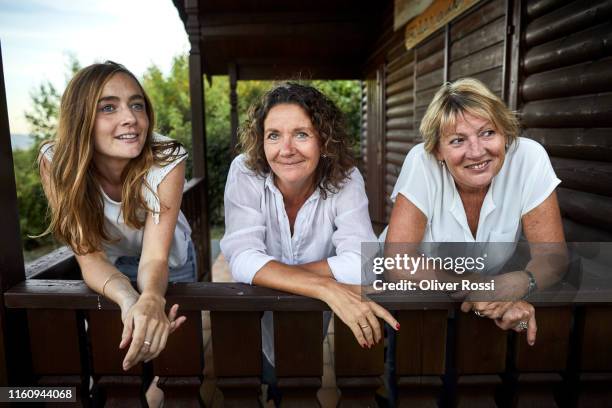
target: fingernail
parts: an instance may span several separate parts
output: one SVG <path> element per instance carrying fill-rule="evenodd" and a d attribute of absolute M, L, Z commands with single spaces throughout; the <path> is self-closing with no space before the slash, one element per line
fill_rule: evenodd
<path fill-rule="evenodd" d="M 396 330 L 400 330 L 400 325 L 398 322 L 396 325 Z"/>
<path fill-rule="evenodd" d="M 529 341 L 529 345 L 532 346 L 536 343 L 533 341 Z"/>

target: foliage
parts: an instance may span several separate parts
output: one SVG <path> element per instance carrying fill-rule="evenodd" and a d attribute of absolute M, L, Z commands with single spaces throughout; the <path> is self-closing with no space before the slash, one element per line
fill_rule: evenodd
<path fill-rule="evenodd" d="M 50 237 L 35 240 L 26 236 L 39 234 L 46 229 L 46 204 L 35 165 L 39 141 L 55 136 L 60 95 L 50 82 L 45 82 L 31 93 L 32 110 L 25 114 L 36 142 L 32 148 L 22 151 L 14 151 L 14 157 L 22 233 L 25 248 L 30 249 L 49 242 Z M 211 84 L 205 80 L 206 140 L 207 150 L 209 205 L 209 218 L 212 225 L 223 226 L 223 195 L 226 178 L 231 160 L 229 82 L 227 77 L 214 77 Z M 171 71 L 166 75 L 155 65 L 150 66 L 143 75 L 142 84 L 150 97 L 156 113 L 155 130 L 181 142 L 191 152 L 191 114 L 189 88 L 188 55 L 180 55 L 173 58 Z M 360 112 L 360 87 L 357 81 L 309 81 L 334 100 L 346 115 L 349 132 L 355 142 L 359 140 Z M 237 86 L 239 119 L 240 124 L 244 121 L 248 109 L 273 83 L 269 81 L 239 81 Z M 78 61 L 73 55 L 68 55 L 69 60 L 67 66 L 67 80 L 81 67 Z M 191 178 L 193 158 L 191 154 L 187 165 L 187 177 Z"/>

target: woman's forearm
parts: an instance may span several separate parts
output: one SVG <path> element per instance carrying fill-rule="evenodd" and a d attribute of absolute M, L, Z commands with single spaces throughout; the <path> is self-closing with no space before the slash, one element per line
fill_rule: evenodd
<path fill-rule="evenodd" d="M 89 288 L 113 301 L 123 309 L 128 308 L 138 300 L 139 294 L 133 287 L 129 279 L 124 275 L 113 265 L 105 259 L 87 259 L 79 262 L 81 268 L 83 279 Z"/>
<path fill-rule="evenodd" d="M 156 296 L 163 298 L 166 292 L 169 273 L 168 270 L 168 261 L 156 260 L 143 261 L 141 258 L 138 271 L 137 284 L 141 295 Z"/>
<path fill-rule="evenodd" d="M 331 271 L 327 275 L 324 268 L 316 268 L 315 264 L 326 261 L 321 261 L 303 265 L 288 265 L 275 261 L 269 262 L 256 273 L 253 279 L 253 284 L 304 296 L 315 298 L 323 300 L 326 296 L 329 290 L 329 286 L 336 282 L 331 276 Z"/>

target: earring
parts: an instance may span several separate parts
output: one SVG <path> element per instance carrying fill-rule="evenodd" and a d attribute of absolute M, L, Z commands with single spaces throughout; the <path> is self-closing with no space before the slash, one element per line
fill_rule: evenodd
<path fill-rule="evenodd" d="M 324 159 L 328 157 L 327 156 L 324 152 L 322 155 L 321 153 L 321 157 Z"/>
<path fill-rule="evenodd" d="M 438 162 L 441 167 L 444 168 L 445 168 L 445 161 L 443 160 L 439 160 Z"/>

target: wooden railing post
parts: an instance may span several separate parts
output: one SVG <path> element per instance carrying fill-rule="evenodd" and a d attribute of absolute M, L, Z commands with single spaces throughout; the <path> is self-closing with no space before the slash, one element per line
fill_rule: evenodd
<path fill-rule="evenodd" d="M 334 351 L 336 383 L 341 392 L 339 407 L 365 407 L 376 406 L 375 392 L 382 385 L 381 376 L 384 371 L 384 339 L 370 349 L 363 348 L 357 341 L 351 330 L 340 319 L 334 318 Z M 384 329 L 384 322 L 379 320 L 380 327 Z"/>
<path fill-rule="evenodd" d="M 153 362 L 154 374 L 160 377 L 158 385 L 164 392 L 168 406 L 193 407 L 198 407 L 202 406 L 200 391 L 204 366 L 202 328 L 202 315 L 200 311 L 181 312 L 188 320 L 177 330 L 168 337 L 168 341 L 164 350 Z"/>
<path fill-rule="evenodd" d="M 210 280 L 211 261 L 210 256 L 210 234 L 208 200 L 208 177 L 207 160 L 205 104 L 203 76 L 204 72 L 200 46 L 201 36 L 201 30 L 199 18 L 199 2 L 195 0 L 184 0 L 185 8 L 187 15 L 186 29 L 188 34 L 191 48 L 189 54 L 189 80 L 192 132 L 193 178 L 203 178 L 202 185 L 197 191 L 199 195 L 200 204 L 198 208 L 201 221 L 201 241 L 195 245 L 200 249 L 199 259 L 201 276 L 198 276 L 198 280 Z"/>
<path fill-rule="evenodd" d="M 122 333 L 123 327 L 119 311 L 115 310 L 102 310 L 100 311 L 89 311 L 88 316 L 88 331 L 91 348 L 92 368 L 96 388 L 95 399 L 104 399 L 106 406 L 125 406 L 136 407 L 143 406 L 144 391 L 142 381 L 143 370 L 141 364 L 136 365 L 126 372 L 122 367 L 122 362 L 127 350 L 118 348 Z"/>
<path fill-rule="evenodd" d="M 84 321 L 83 314 L 75 310 L 32 309 L 27 311 L 30 337 L 30 350 L 33 362 L 33 371 L 37 378 L 38 386 L 71 387 L 76 387 L 76 402 L 80 406 L 89 406 L 89 378 L 91 374 L 87 356 Z M 72 407 L 76 403 L 71 403 Z"/>
<path fill-rule="evenodd" d="M 572 309 L 569 305 L 565 307 L 540 307 L 536 309 L 537 327 L 537 340 L 535 346 L 529 346 L 526 341 L 525 334 L 517 334 L 514 339 L 515 357 L 515 369 L 518 374 L 516 379 L 517 385 L 515 396 L 516 407 L 537 406 L 555 406 L 563 379 L 560 374 L 566 371 L 568 358 L 570 333 L 572 319 Z"/>
<path fill-rule="evenodd" d="M 2 195 L 0 199 L 0 223 L 2 230 L 0 237 L 0 301 L 0 356 L 0 386 L 15 385 L 31 382 L 31 362 L 29 358 L 27 322 L 25 311 L 21 310 L 5 310 L 3 294 L 10 288 L 25 279 L 24 265 L 18 213 L 17 199 L 7 107 L 1 51 L 0 46 L 0 186 L 2 190 Z"/>
<path fill-rule="evenodd" d="M 262 356 L 261 341 L 261 312 L 210 312 L 214 366 L 214 370 L 217 381 L 217 386 L 223 393 L 225 407 L 247 407 L 260 408 L 258 398 L 260 393 L 261 383 Z"/>
<path fill-rule="evenodd" d="M 282 407 L 305 407 L 318 405 L 317 392 L 321 386 L 323 371 L 323 314 L 319 311 L 310 312 L 296 311 L 294 312 L 274 312 L 274 339 L 276 376 L 278 381 L 278 386 L 282 393 Z"/>
<path fill-rule="evenodd" d="M 472 313 L 465 313 L 458 311 L 455 318 L 456 328 L 455 358 L 457 377 L 457 407 L 495 406 L 495 394 L 501 384 L 500 374 L 505 373 L 507 346 L 507 333 L 496 326 L 491 319 L 479 317 Z"/>
<path fill-rule="evenodd" d="M 398 393 L 398 407 L 436 407 L 442 388 L 442 382 L 440 377 L 445 371 L 445 364 L 448 310 L 403 310 L 398 312 L 397 319 L 402 327 L 396 335 L 396 374 Z"/>
<path fill-rule="evenodd" d="M 576 328 L 579 337 L 578 364 L 579 393 L 577 403 L 577 407 L 601 406 L 603 401 L 612 401 L 612 353 L 610 347 L 612 343 L 612 308 L 608 305 L 590 305 L 581 307 L 580 318 Z"/>

